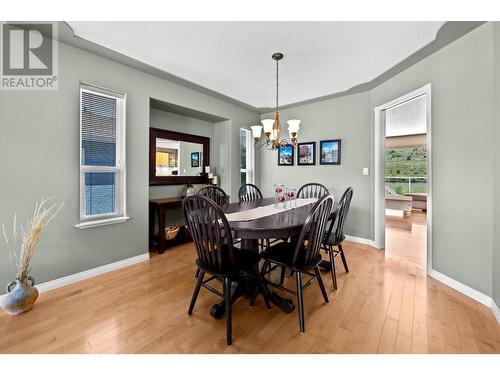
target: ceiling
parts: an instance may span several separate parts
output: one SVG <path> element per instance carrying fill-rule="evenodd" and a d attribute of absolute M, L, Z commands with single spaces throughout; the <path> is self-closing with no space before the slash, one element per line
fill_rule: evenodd
<path fill-rule="evenodd" d="M 426 96 L 421 96 L 417 98 L 396 106 L 386 111 L 386 136 L 389 137 L 419 134 L 424 134 L 427 132 L 426 127 Z"/>
<path fill-rule="evenodd" d="M 79 22 L 69 21 L 75 35 L 125 55 L 191 82 L 257 108 L 275 107 L 275 64 L 271 57 L 274 52 L 281 52 L 286 56 L 280 63 L 280 105 L 286 105 L 346 91 L 353 87 L 373 80 L 434 40 L 438 31 L 445 22 L 121 22 Z"/>

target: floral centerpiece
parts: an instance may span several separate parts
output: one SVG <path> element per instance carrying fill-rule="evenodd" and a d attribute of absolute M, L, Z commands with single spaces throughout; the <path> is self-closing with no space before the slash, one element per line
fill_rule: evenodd
<path fill-rule="evenodd" d="M 287 208 L 289 201 L 292 208 L 294 203 L 296 208 L 296 189 L 287 187 L 282 184 L 274 184 L 275 200 L 275 208 L 278 208 L 281 204 L 283 208 Z"/>

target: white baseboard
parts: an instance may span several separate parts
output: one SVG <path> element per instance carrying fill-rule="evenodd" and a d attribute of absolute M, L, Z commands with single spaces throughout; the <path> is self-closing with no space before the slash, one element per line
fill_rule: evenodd
<path fill-rule="evenodd" d="M 346 240 L 352 242 L 369 245 L 369 246 L 376 247 L 375 244 L 376 243 L 372 240 L 360 237 L 346 235 Z"/>
<path fill-rule="evenodd" d="M 451 278 L 433 269 L 431 269 L 428 273 L 429 276 L 441 282 L 465 295 L 491 308 L 493 302 L 492 298 L 474 289 Z"/>
<path fill-rule="evenodd" d="M 41 293 L 68 285 L 88 278 L 96 276 L 122 268 L 149 260 L 149 253 L 145 253 L 140 255 L 118 261 L 74 274 L 63 277 L 43 283 L 36 285 L 37 289 Z M 0 303 L 5 296 L 6 295 L 0 295 Z"/>
<path fill-rule="evenodd" d="M 491 308 L 492 312 L 496 319 L 498 323 L 499 325 L 500 323 L 500 309 L 496 304 L 494 300 L 492 298 Z"/>

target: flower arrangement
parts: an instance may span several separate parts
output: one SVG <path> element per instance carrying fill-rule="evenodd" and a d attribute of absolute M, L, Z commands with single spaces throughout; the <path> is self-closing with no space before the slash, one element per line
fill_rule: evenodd
<path fill-rule="evenodd" d="M 55 203 L 48 206 L 52 198 L 43 198 L 40 203 L 36 202 L 33 216 L 29 219 L 25 225 L 21 225 L 18 230 L 16 214 L 14 216 L 13 222 L 12 237 L 10 240 L 3 222 L 2 223 L 2 231 L 12 260 L 16 267 L 17 272 L 16 277 L 17 280 L 26 280 L 29 274 L 31 261 L 36 247 L 46 226 L 50 223 L 59 212 L 64 203 L 59 204 Z"/>
<path fill-rule="evenodd" d="M 280 203 L 284 208 L 287 208 L 287 202 L 290 201 L 290 207 L 293 207 L 294 202 L 296 208 L 296 189 L 290 188 L 282 184 L 274 184 L 275 200 L 275 208 L 279 208 Z"/>

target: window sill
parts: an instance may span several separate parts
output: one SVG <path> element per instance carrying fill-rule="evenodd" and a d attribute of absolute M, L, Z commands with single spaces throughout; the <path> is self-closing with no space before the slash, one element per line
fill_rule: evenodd
<path fill-rule="evenodd" d="M 118 217 L 106 219 L 98 220 L 83 222 L 74 226 L 79 229 L 84 229 L 97 227 L 102 226 L 114 224 L 121 223 L 128 221 L 131 217 L 124 216 L 122 217 Z"/>

